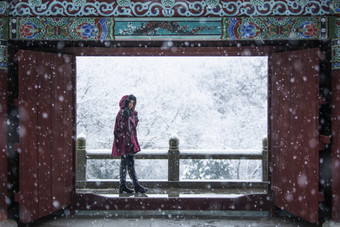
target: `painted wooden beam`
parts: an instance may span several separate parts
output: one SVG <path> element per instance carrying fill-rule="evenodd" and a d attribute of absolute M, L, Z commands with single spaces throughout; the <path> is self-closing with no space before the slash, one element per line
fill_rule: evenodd
<path fill-rule="evenodd" d="M 92 17 L 90 16 L 101 17 L 212 17 L 245 16 L 306 16 L 327 15 L 333 12 L 340 12 L 338 1 L 324 0 L 263 0 L 146 0 L 142 1 L 136 0 L 104 0 L 100 1 L 90 0 L 17 0 L 9 2 L 9 14 L 12 16 L 63 16 Z"/>

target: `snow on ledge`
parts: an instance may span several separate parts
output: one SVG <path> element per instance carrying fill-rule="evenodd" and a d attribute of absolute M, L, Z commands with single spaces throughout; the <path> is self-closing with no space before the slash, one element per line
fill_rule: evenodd
<path fill-rule="evenodd" d="M 82 133 L 81 133 L 77 135 L 77 139 L 81 138 L 86 139 L 86 135 Z"/>
<path fill-rule="evenodd" d="M 201 154 L 205 155 L 228 154 L 249 155 L 253 155 L 257 154 L 259 155 L 263 154 L 261 149 L 227 149 L 229 150 L 221 149 L 182 149 L 184 150 L 180 150 L 180 154 L 193 155 Z M 110 149 L 92 149 L 85 151 L 90 155 L 106 155 L 111 154 L 112 150 Z M 167 154 L 168 150 L 147 149 L 142 149 L 137 155 L 149 154 L 153 154 L 157 155 L 162 154 Z"/>

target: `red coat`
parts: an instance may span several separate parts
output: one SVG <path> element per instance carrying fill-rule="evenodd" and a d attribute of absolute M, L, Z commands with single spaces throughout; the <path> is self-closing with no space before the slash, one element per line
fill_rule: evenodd
<path fill-rule="evenodd" d="M 138 122 L 137 112 L 133 111 L 131 115 L 127 119 L 123 117 L 122 112 L 125 106 L 125 103 L 129 97 L 128 95 L 122 97 L 119 104 L 120 106 L 120 110 L 117 115 L 115 123 L 114 134 L 114 138 L 112 150 L 112 156 L 118 157 L 127 154 L 136 153 L 140 151 L 140 146 L 137 137 L 137 132 L 136 130 Z"/>

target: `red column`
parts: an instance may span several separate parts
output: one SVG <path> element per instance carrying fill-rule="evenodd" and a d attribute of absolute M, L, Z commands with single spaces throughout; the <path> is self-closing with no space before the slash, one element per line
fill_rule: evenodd
<path fill-rule="evenodd" d="M 6 202 L 7 190 L 7 71 L 3 70 L 0 70 L 0 221 L 7 219 L 7 206 Z"/>

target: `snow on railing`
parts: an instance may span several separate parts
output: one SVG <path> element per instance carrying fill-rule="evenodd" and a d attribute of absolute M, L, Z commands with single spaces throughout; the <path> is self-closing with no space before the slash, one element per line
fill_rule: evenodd
<path fill-rule="evenodd" d="M 179 182 L 179 164 L 181 159 L 233 159 L 256 160 L 262 160 L 262 181 L 264 182 L 268 180 L 268 157 L 267 138 L 263 139 L 262 144 L 262 151 L 250 149 L 240 150 L 205 149 L 193 149 L 179 150 L 179 139 L 175 136 L 171 136 L 169 140 L 169 150 L 151 150 L 145 149 L 135 155 L 136 159 L 168 159 L 168 182 Z M 87 182 L 86 173 L 87 160 L 108 159 L 119 159 L 116 157 L 112 157 L 110 149 L 104 149 L 86 150 L 86 139 L 85 135 L 80 135 L 77 140 L 77 162 L 76 166 L 77 170 L 77 182 Z"/>

